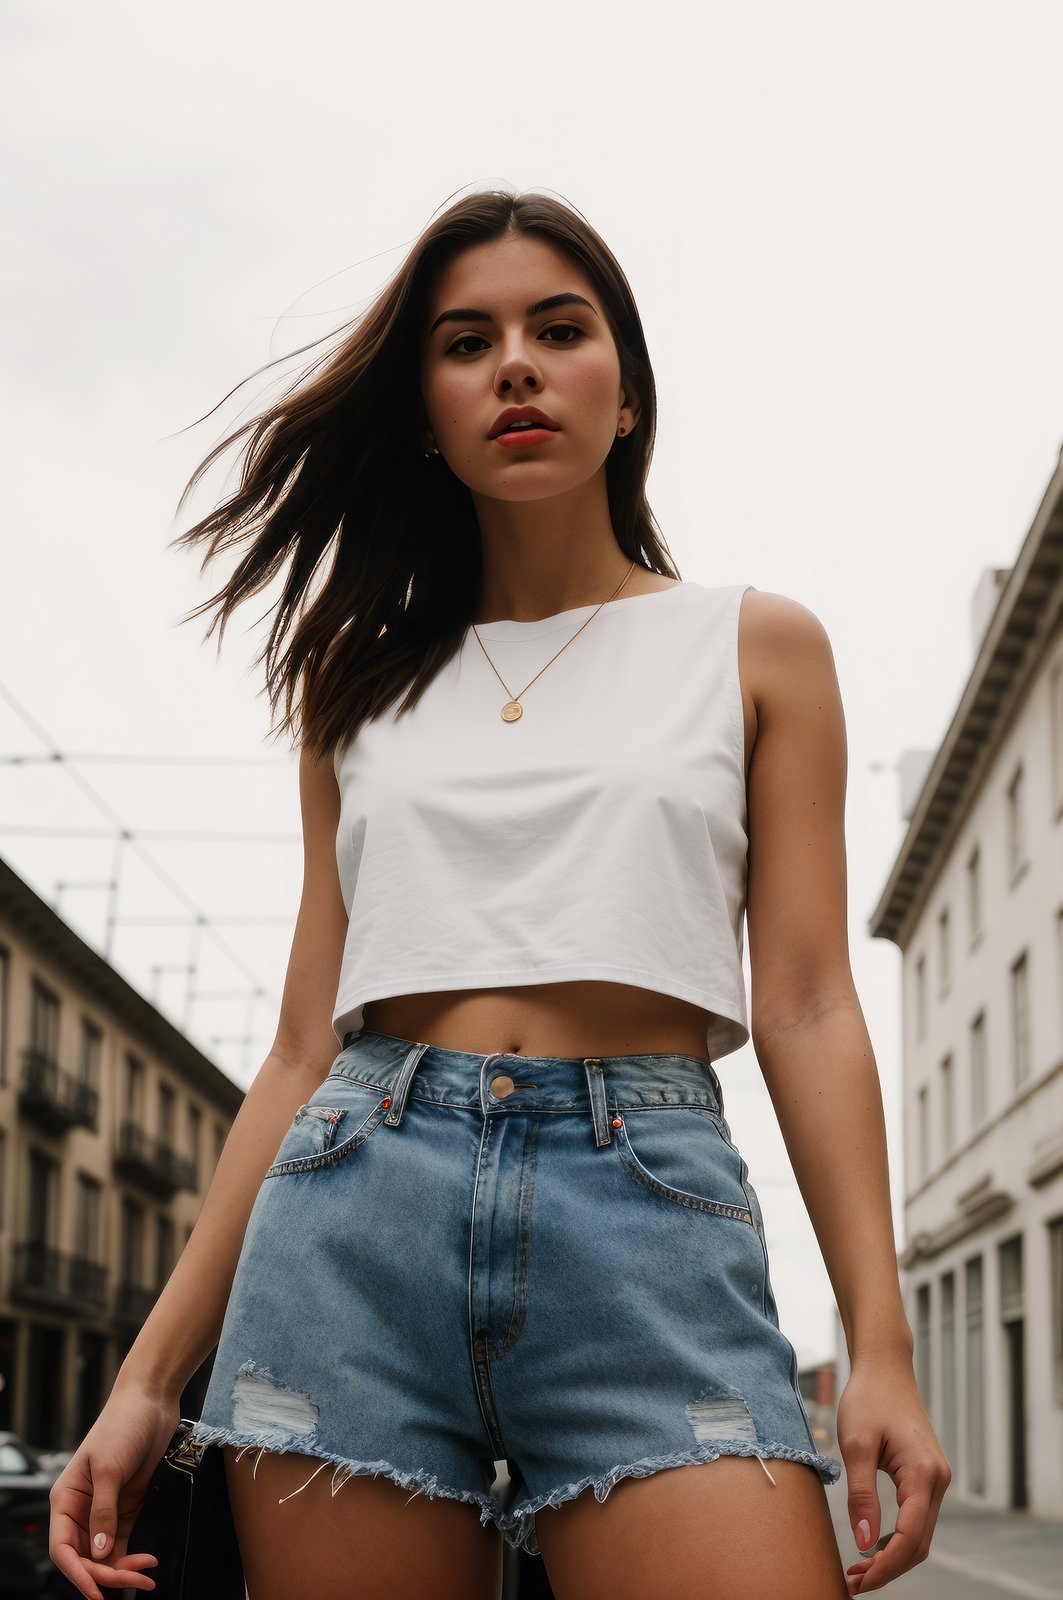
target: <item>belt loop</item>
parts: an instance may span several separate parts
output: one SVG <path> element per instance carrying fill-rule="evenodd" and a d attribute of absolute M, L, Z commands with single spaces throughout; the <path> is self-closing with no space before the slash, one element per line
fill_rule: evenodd
<path fill-rule="evenodd" d="M 587 1081 L 596 1142 L 597 1147 L 608 1146 L 612 1141 L 608 1109 L 606 1104 L 604 1063 L 601 1058 L 584 1058 L 584 1064 Z"/>
<path fill-rule="evenodd" d="M 388 1126 L 396 1127 L 400 1124 L 415 1071 L 425 1051 L 430 1047 L 428 1043 L 418 1043 L 407 1055 L 395 1085 L 391 1093 L 391 1107 L 385 1115 L 384 1121 Z"/>

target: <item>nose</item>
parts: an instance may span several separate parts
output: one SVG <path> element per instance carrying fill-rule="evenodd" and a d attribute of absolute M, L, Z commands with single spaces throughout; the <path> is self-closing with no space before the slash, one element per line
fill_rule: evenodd
<path fill-rule="evenodd" d="M 533 391 L 541 390 L 543 381 L 541 369 L 519 340 L 518 346 L 504 352 L 496 370 L 495 381 L 496 394 L 510 396 L 514 389 L 525 387 Z"/>

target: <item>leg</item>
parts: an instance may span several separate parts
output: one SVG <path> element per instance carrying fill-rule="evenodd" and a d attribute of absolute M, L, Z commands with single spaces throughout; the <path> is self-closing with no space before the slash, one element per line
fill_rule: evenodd
<path fill-rule="evenodd" d="M 568 1503 L 536 1513 L 536 1531 L 550 1583 L 558 1600 L 664 1600 L 679 1593 L 691 1600 L 848 1600 L 849 1593 L 822 1483 L 814 1469 L 800 1462 L 768 1460 L 774 1488 L 757 1459 L 725 1456 L 715 1461 L 663 1470 L 644 1478 L 619 1479 L 601 1504 L 588 1489 Z"/>
<path fill-rule="evenodd" d="M 291 1600 L 291 1596 L 327 1595 L 332 1600 L 421 1600 L 430 1593 L 434 1600 L 498 1600 L 501 1578 L 501 1539 L 497 1531 L 480 1523 L 477 1505 L 405 1489 L 385 1477 L 349 1477 L 331 1494 L 333 1466 L 328 1462 L 315 1474 L 315 1460 L 302 1454 L 223 1448 L 233 1518 L 245 1572 L 249 1600 Z"/>

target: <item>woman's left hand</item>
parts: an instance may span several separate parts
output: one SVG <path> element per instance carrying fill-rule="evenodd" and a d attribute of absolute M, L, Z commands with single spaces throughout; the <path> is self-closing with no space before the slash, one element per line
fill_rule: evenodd
<path fill-rule="evenodd" d="M 920 1397 L 909 1350 L 895 1352 L 868 1352 L 857 1356 L 837 1406 L 837 1438 L 847 1475 L 849 1519 L 859 1550 L 871 1553 L 845 1569 L 850 1595 L 862 1595 L 883 1587 L 927 1558 L 941 1502 L 953 1476 Z M 881 1519 L 876 1476 L 878 1469 L 888 1473 L 896 1486 L 897 1512 L 895 1529 L 881 1540 Z"/>

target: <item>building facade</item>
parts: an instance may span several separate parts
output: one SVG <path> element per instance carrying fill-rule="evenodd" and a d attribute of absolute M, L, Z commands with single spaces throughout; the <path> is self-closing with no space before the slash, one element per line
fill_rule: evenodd
<path fill-rule="evenodd" d="M 906 836 L 870 925 L 871 934 L 893 940 L 902 952 L 903 1014 L 904 1238 L 900 1262 L 921 1393 L 953 1471 L 952 1498 L 1063 1519 L 1063 472 L 1059 468 L 1012 569 L 986 573 L 974 597 L 975 660 L 955 715 L 938 751 L 909 753 L 904 764 Z"/>
<path fill-rule="evenodd" d="M 243 1092 L 70 928 L 6 863 L 0 860 L 0 1429 L 12 1429 L 41 1450 L 72 1450 L 88 1431 L 108 1396 L 115 1374 L 189 1237 Z M 182 1397 L 192 1404 L 206 1374 L 199 1374 Z"/>

